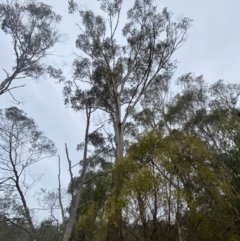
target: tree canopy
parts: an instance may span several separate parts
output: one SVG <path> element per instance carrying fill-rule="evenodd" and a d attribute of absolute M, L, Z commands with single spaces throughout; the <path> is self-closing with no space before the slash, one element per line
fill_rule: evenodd
<path fill-rule="evenodd" d="M 11 95 L 11 90 L 23 86 L 13 86 L 13 80 L 29 77 L 34 79 L 38 79 L 43 76 L 47 72 L 53 74 L 53 67 L 45 65 L 46 57 L 51 54 L 51 51 L 54 45 L 62 40 L 62 35 L 57 28 L 57 26 L 61 20 L 61 16 L 52 11 L 52 7 L 43 3 L 32 0 L 23 2 L 15 0 L 13 1 L 6 1 L 6 3 L 0 3 L 0 18 L 1 28 L 4 33 L 11 36 L 12 40 L 13 49 L 15 57 L 15 63 L 13 64 L 11 72 L 4 70 L 6 74 L 6 78 L 0 82 L 0 96 L 8 91 Z"/>

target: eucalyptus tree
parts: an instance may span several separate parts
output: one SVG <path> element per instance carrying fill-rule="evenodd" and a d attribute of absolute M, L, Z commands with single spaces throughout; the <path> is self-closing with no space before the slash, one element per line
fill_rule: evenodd
<path fill-rule="evenodd" d="M 28 204 L 27 195 L 33 186 L 38 182 L 41 175 L 32 172 L 31 167 L 36 163 L 45 158 L 48 158 L 56 154 L 56 149 L 53 142 L 46 137 L 38 128 L 33 119 L 29 118 L 23 111 L 15 107 L 11 107 L 1 112 L 0 117 L 0 175 L 1 195 L 0 218 L 1 222 L 9 223 L 26 232 L 32 240 L 36 237 L 36 227 L 33 222 L 32 211 Z"/>
<path fill-rule="evenodd" d="M 117 0 L 113 2 L 105 0 L 101 2 L 101 9 L 107 14 L 108 20 L 106 22 L 102 16 L 96 15 L 90 10 L 84 11 L 80 11 L 80 15 L 82 22 L 79 26 L 81 32 L 76 41 L 76 47 L 81 50 L 82 56 L 76 59 L 73 64 L 74 70 L 74 83 L 83 82 L 88 84 L 92 95 L 92 102 L 109 115 L 109 119 L 113 125 L 116 145 L 116 160 L 123 158 L 123 139 L 124 127 L 128 117 L 135 107 L 150 84 L 160 78 L 162 74 L 173 70 L 175 64 L 171 59 L 173 54 L 184 42 L 186 38 L 186 34 L 191 22 L 188 18 L 183 18 L 178 22 L 171 21 L 171 14 L 165 9 L 159 14 L 156 7 L 151 1 L 136 1 L 133 7 L 129 10 L 127 15 L 128 21 L 122 30 L 122 40 L 123 44 L 118 43 L 117 38 L 117 31 L 119 26 L 122 0 Z M 66 86 L 70 92 L 77 90 L 72 86 Z"/>
<path fill-rule="evenodd" d="M 129 240 L 214 240 L 225 240 L 235 235 L 238 237 L 238 227 L 236 223 L 237 216 L 231 203 L 238 200 L 232 192 L 230 182 L 224 180 L 225 172 L 219 168 L 218 172 L 212 167 L 216 165 L 217 160 L 211 149 L 197 137 L 192 136 L 184 132 L 175 132 L 167 136 L 162 132 L 155 129 L 141 136 L 130 148 L 126 156 L 123 161 L 118 163 L 115 167 L 117 172 L 123 173 L 123 188 L 116 204 L 114 199 L 109 198 L 106 202 L 105 208 L 106 212 L 112 213 L 111 209 L 115 209 L 117 205 L 122 205 L 123 211 L 124 229 L 124 239 Z M 207 234 L 203 230 L 208 230 Z"/>
<path fill-rule="evenodd" d="M 240 90 L 240 84 L 228 83 L 221 80 L 209 85 L 205 82 L 203 76 L 194 76 L 191 72 L 178 78 L 176 82 L 178 88 L 175 94 L 170 99 L 171 90 L 167 84 L 167 82 L 172 76 L 165 76 L 165 85 L 157 87 L 155 82 L 145 93 L 144 98 L 141 102 L 143 111 L 133 113 L 133 118 L 137 125 L 145 130 L 156 129 L 160 129 L 169 134 L 175 131 L 183 131 L 187 133 L 198 137 L 212 148 L 217 155 L 224 153 L 233 157 L 234 152 L 238 152 L 239 148 L 239 142 L 240 120 L 239 116 L 240 110 L 239 102 Z"/>
<path fill-rule="evenodd" d="M 0 18 L 1 28 L 4 33 L 11 36 L 13 48 L 13 52 L 15 57 L 15 62 L 12 67 L 11 72 L 3 69 L 7 77 L 0 82 L 0 96 L 8 91 L 11 95 L 11 90 L 19 87 L 23 87 L 23 85 L 13 85 L 13 81 L 17 83 L 15 80 L 29 77 L 34 79 L 38 79 L 48 72 L 52 75 L 59 74 L 59 70 L 54 70 L 54 68 L 46 65 L 46 57 L 51 55 L 53 46 L 62 40 L 63 35 L 58 31 L 57 26 L 61 20 L 61 16 L 52 11 L 52 7 L 43 3 L 32 0 L 20 1 L 15 0 L 0 3 Z"/>
<path fill-rule="evenodd" d="M 160 129 L 165 131 L 169 134 L 177 132 L 184 132 L 199 138 L 212 150 L 217 161 L 213 168 L 218 173 L 220 168 L 224 170 L 226 180 L 230 181 L 232 185 L 232 190 L 236 197 L 240 194 L 240 180 L 239 176 L 240 172 L 240 158 L 239 160 L 240 141 L 239 137 L 240 133 L 240 108 L 239 104 L 240 88 L 240 84 L 228 83 L 221 80 L 209 85 L 205 82 L 203 76 L 194 76 L 191 72 L 178 78 L 176 82 L 178 88 L 176 94 L 171 98 L 163 100 L 170 91 L 167 87 L 163 92 L 155 87 L 151 88 L 151 93 L 146 93 L 144 100 L 141 104 L 146 107 L 143 111 L 134 113 L 134 117 L 139 127 L 150 129 Z M 232 204 L 239 216 L 239 203 L 233 202 Z M 161 97 L 151 98 L 152 93 Z"/>
<path fill-rule="evenodd" d="M 179 90 L 180 90 L 168 104 L 164 116 L 165 121 L 171 129 L 180 130 L 199 137 L 203 141 L 210 146 L 219 160 L 219 164 L 221 164 L 225 170 L 235 183 L 238 190 L 240 190 L 239 179 L 240 168 L 239 167 L 239 151 L 240 143 L 239 139 L 240 129 L 240 120 L 239 116 L 240 110 L 239 102 L 240 90 L 240 84 L 226 83 L 221 80 L 218 81 L 209 86 L 206 84 L 202 76 L 195 77 L 193 74 L 187 74 L 178 78 Z"/>
<path fill-rule="evenodd" d="M 64 93 L 69 102 L 74 98 L 73 95 L 78 95 L 79 84 L 87 84 L 91 99 L 92 104 L 107 114 L 109 122 L 112 124 L 114 136 L 115 160 L 119 161 L 123 158 L 124 152 L 123 144 L 124 142 L 124 129 L 127 121 L 130 115 L 139 102 L 145 92 L 154 81 L 158 81 L 162 75 L 171 72 L 175 67 L 175 63 L 171 58 L 175 51 L 185 42 L 187 32 L 191 24 L 191 20 L 184 17 L 177 22 L 172 21 L 172 14 L 168 12 L 166 8 L 161 12 L 158 12 L 152 0 L 136 0 L 133 6 L 127 13 L 127 22 L 120 33 L 119 29 L 122 18 L 120 17 L 123 0 L 117 0 L 111 1 L 105 0 L 101 0 L 101 9 L 104 13 L 104 16 L 96 15 L 90 10 L 83 10 L 79 11 L 82 23 L 78 25 L 80 32 L 76 41 L 76 46 L 80 51 L 79 57 L 73 62 L 74 73 L 73 74 L 73 80 L 66 82 Z M 115 240 L 119 240 L 121 233 L 119 224 L 117 232 L 116 230 L 106 239 Z M 113 187 L 115 187 L 115 183 L 118 179 L 113 177 Z"/>
<path fill-rule="evenodd" d="M 128 149 L 127 153 L 121 162 L 114 163 L 114 172 L 122 175 L 122 188 L 117 198 L 107 194 L 109 182 L 109 176 L 102 176 L 86 183 L 78 211 L 79 216 L 74 233 L 78 235 L 75 240 L 104 240 L 109 218 L 115 215 L 115 210 L 120 208 L 122 212 L 123 232 L 123 240 L 147 240 L 151 241 L 184 240 L 227 240 L 234 236 L 238 237 L 238 227 L 236 223 L 237 216 L 232 205 L 232 200 L 239 201 L 231 191 L 231 184 L 227 181 L 223 182 L 225 174 L 223 170 L 216 172 L 213 168 L 217 161 L 211 149 L 197 137 L 178 131 L 167 136 L 162 132 L 155 129 L 139 137 Z"/>

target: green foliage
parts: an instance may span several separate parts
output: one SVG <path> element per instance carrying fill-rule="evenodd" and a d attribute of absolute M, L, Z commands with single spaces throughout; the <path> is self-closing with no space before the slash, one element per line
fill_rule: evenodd
<path fill-rule="evenodd" d="M 181 238 L 185 239 L 191 236 L 191 240 L 227 240 L 231 233 L 237 233 L 235 225 L 235 214 L 230 202 L 235 198 L 231 191 L 231 187 L 230 183 L 226 181 L 224 172 L 220 169 L 216 172 L 214 168 L 216 165 L 216 160 L 212 152 L 202 141 L 195 137 L 180 132 L 169 136 L 164 137 L 162 133 L 156 130 L 146 134 L 130 147 L 126 158 L 122 161 L 117 163 L 115 167 L 115 173 L 121 173 L 122 179 L 121 193 L 115 196 L 114 190 L 108 198 L 105 205 L 106 216 L 111 218 L 112 214 L 117 213 L 113 210 L 118 209 L 122 210 L 125 238 L 127 239 L 131 237 L 133 240 L 141 240 L 141 237 L 145 237 L 149 240 L 154 240 L 152 236 L 156 235 L 160 238 L 155 240 L 167 240 L 168 235 L 175 240 L 180 236 L 178 231 L 174 232 L 164 226 L 171 225 L 177 230 L 181 229 Z M 196 239 L 192 238 L 193 233 L 198 235 Z M 216 232 L 219 228 L 222 232 Z M 134 234 L 135 239 L 130 234 Z"/>
<path fill-rule="evenodd" d="M 78 240 L 78 238 L 85 240 L 100 240 L 104 237 L 106 228 L 106 220 L 104 216 L 104 212 L 103 210 L 105 202 L 107 198 L 107 193 L 109 190 L 110 177 L 108 174 L 104 174 L 104 171 L 100 171 L 96 172 L 90 172 L 86 174 L 86 180 L 88 180 L 84 186 L 81 197 L 81 200 L 79 204 L 77 216 L 78 216 L 76 224 L 74 233 L 74 237 Z"/>
<path fill-rule="evenodd" d="M 83 240 L 100 240 L 104 239 L 109 222 L 115 225 L 122 224 L 123 238 L 127 240 L 174 240 L 178 239 L 189 240 L 230 240 L 239 236 L 236 220 L 238 219 L 233 203 L 239 202 L 239 198 L 232 191 L 232 186 L 223 168 L 217 164 L 218 161 L 214 153 L 203 141 L 196 137 L 185 133 L 176 131 L 167 136 L 160 131 L 154 130 L 139 137 L 136 142 L 129 147 L 127 155 L 122 161 L 115 164 L 114 175 L 118 177 L 116 186 L 109 193 L 109 178 L 105 177 L 98 178 L 86 185 L 79 208 L 79 217 L 76 230 Z M 121 223 L 117 215 L 121 211 Z"/>
<path fill-rule="evenodd" d="M 97 15 L 90 10 L 82 11 L 79 12 L 81 19 L 81 31 L 76 41 L 76 47 L 85 55 L 74 60 L 73 64 L 74 70 L 73 77 L 73 81 L 67 81 L 64 90 L 64 94 L 66 98 L 66 103 L 72 103 L 72 108 L 76 109 L 81 102 L 81 96 L 78 95 L 80 87 L 77 85 L 78 81 L 88 83 L 91 103 L 108 114 L 109 114 L 111 122 L 120 121 L 117 111 L 125 104 L 128 111 L 126 115 L 130 114 L 135 106 L 151 83 L 155 81 L 161 82 L 161 76 L 166 75 L 174 69 L 175 65 L 170 58 L 172 54 L 185 40 L 185 36 L 191 24 L 191 20 L 187 18 L 183 18 L 176 22 L 171 19 L 171 15 L 165 8 L 162 12 L 158 13 L 153 1 L 136 1 L 132 8 L 128 12 L 128 19 L 122 31 L 126 44 L 119 43 L 116 36 L 118 29 L 119 17 L 121 10 L 122 0 L 112 2 L 101 0 L 101 9 L 108 14 L 109 21 L 109 26 L 104 17 Z"/>
<path fill-rule="evenodd" d="M 5 222 L 0 222 L 0 240 L 9 241 L 17 240 L 26 241 L 30 241 L 29 236 L 27 233 L 22 230 L 11 224 L 9 224 Z M 17 223 L 21 225 L 23 225 L 23 220 L 21 220 L 19 219 Z"/>
<path fill-rule="evenodd" d="M 13 66 L 13 73 L 8 73 L 6 71 L 7 76 L 0 84 L 0 95 L 10 90 L 12 81 L 17 78 L 31 77 L 37 79 L 38 79 L 46 73 L 50 71 L 50 75 L 55 74 L 53 67 L 48 68 L 43 60 L 47 56 L 50 54 L 50 50 L 54 45 L 62 40 L 62 36 L 59 32 L 56 27 L 61 22 L 61 17 L 54 12 L 52 10 L 51 6 L 38 2 L 32 0 L 28 1 L 20 1 L 14 0 L 12 1 L 6 1 L 6 3 L 0 3 L 0 22 L 2 31 L 6 34 L 10 35 L 12 39 L 13 47 L 15 58 L 15 63 Z M 61 78 L 61 72 L 56 75 Z"/>
<path fill-rule="evenodd" d="M 124 152 L 124 133 L 126 121 L 152 82 L 160 81 L 161 76 L 172 71 L 175 67 L 175 62 L 170 59 L 172 55 L 185 41 L 187 32 L 191 24 L 191 20 L 187 18 L 182 18 L 177 21 L 173 21 L 169 12 L 165 9 L 161 12 L 157 12 L 157 8 L 152 1 L 136 0 L 131 8 L 127 13 L 127 22 L 122 30 L 122 34 L 125 41 L 119 42 L 117 36 L 119 25 L 119 18 L 123 2 L 122 0 L 116 0 L 112 1 L 100 0 L 101 8 L 105 14 L 104 17 L 95 13 L 90 10 L 85 10 L 79 11 L 82 26 L 78 25 L 81 31 L 76 40 L 76 46 L 80 51 L 79 57 L 73 62 L 73 81 L 66 81 L 64 89 L 65 103 L 70 104 L 73 109 L 77 111 L 84 109 L 87 111 L 87 107 L 82 104 L 84 93 L 86 93 L 92 108 L 100 110 L 104 112 L 104 120 L 98 121 L 102 124 L 107 122 L 112 125 L 106 135 L 105 140 L 99 135 L 88 135 L 89 142 L 95 146 L 103 140 L 106 147 L 97 146 L 96 156 L 101 151 L 105 157 L 119 161 L 123 158 Z M 111 207 L 117 206 L 117 214 L 114 210 L 106 214 L 109 219 L 107 235 L 107 239 L 114 240 L 118 240 L 119 230 L 121 219 L 120 215 L 122 202 L 120 195 L 121 193 L 121 176 L 114 174 L 112 181 L 112 190 L 114 206 L 111 201 L 105 203 Z M 88 83 L 86 90 L 81 90 L 81 82 Z M 91 215 L 96 208 L 91 206 Z"/>
<path fill-rule="evenodd" d="M 56 226 L 52 220 L 43 220 L 40 225 L 37 229 L 37 236 L 38 240 L 44 240 L 55 241 L 59 241 L 61 236 L 59 232 L 59 227 L 57 225 Z"/>

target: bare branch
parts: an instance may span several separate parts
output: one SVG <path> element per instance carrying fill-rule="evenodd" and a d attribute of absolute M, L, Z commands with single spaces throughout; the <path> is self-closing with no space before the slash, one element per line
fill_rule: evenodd
<path fill-rule="evenodd" d="M 72 201 L 74 200 L 73 185 L 73 176 L 71 164 L 71 159 L 70 161 L 68 150 L 66 142 L 65 145 L 65 150 L 67 158 L 67 159 L 69 166 L 70 181 L 71 185 L 71 193 Z"/>

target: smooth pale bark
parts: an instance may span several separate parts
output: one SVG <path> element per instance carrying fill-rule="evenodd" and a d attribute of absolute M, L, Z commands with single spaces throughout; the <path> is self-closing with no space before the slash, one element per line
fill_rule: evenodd
<path fill-rule="evenodd" d="M 121 109 L 120 102 L 118 102 L 118 113 L 116 122 L 114 124 L 115 139 L 116 149 L 116 162 L 121 161 L 123 157 L 123 145 L 124 129 L 124 125 L 125 123 L 121 121 Z M 122 217 L 121 210 L 116 210 L 115 216 L 118 217 L 114 220 L 108 220 L 107 233 L 106 237 L 106 241 L 121 241 L 122 239 Z M 120 181 L 121 176 L 113 174 L 112 184 L 112 188 L 116 189 L 114 194 L 117 202 L 118 195 L 121 190 L 121 179 Z"/>

